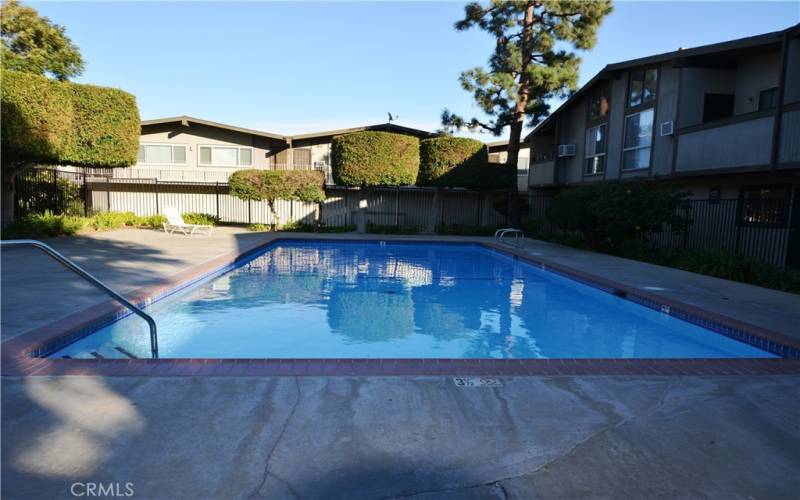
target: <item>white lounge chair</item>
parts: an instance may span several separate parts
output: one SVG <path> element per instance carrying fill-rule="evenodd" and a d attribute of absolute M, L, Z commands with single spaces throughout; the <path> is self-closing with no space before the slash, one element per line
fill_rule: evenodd
<path fill-rule="evenodd" d="M 176 231 L 180 231 L 185 235 L 201 234 L 211 235 L 213 231 L 213 226 L 209 225 L 193 224 L 185 223 L 179 210 L 174 207 L 166 207 L 164 210 L 164 214 L 168 221 L 163 224 L 164 231 L 168 234 L 172 234 Z"/>

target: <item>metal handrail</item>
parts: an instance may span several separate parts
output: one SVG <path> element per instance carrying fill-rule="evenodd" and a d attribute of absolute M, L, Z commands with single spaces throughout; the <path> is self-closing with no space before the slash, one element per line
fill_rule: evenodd
<path fill-rule="evenodd" d="M 152 356 L 154 359 L 158 359 L 158 352 L 157 329 L 155 320 L 135 305 L 83 269 L 63 255 L 48 245 L 37 240 L 8 240 L 4 241 L 0 241 L 0 246 L 31 246 L 41 250 L 74 272 L 88 281 L 96 287 L 102 290 L 146 321 L 149 326 Z"/>
<path fill-rule="evenodd" d="M 523 231 L 519 229 L 515 228 L 500 228 L 494 233 L 494 237 L 498 242 L 503 243 L 503 237 L 509 234 L 514 235 L 514 246 L 524 247 L 524 241 L 525 236 Z M 516 243 L 521 239 L 521 245 Z"/>

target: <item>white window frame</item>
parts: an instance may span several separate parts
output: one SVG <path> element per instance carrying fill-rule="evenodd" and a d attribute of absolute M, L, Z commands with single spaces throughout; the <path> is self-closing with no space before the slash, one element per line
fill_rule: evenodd
<path fill-rule="evenodd" d="M 254 148 L 252 147 L 241 146 L 233 144 L 229 145 L 225 144 L 198 144 L 196 153 L 197 155 L 197 167 L 224 168 L 253 167 L 255 158 L 254 153 Z M 236 164 L 214 164 L 214 148 L 229 149 L 237 149 L 237 160 Z M 211 149 L 211 163 L 202 163 L 200 157 L 201 149 L 206 147 Z M 241 150 L 250 150 L 250 163 L 246 165 L 241 163 Z"/>
<path fill-rule="evenodd" d="M 138 161 L 138 147 L 137 150 L 137 161 L 136 165 L 142 165 L 147 166 L 158 165 L 181 166 L 188 166 L 188 160 L 189 148 L 188 144 L 182 143 L 170 143 L 148 142 L 140 142 L 139 147 L 145 146 L 145 161 Z M 168 163 L 159 163 L 161 162 L 151 163 L 146 161 L 146 146 L 170 146 L 170 155 L 171 161 Z M 174 147 L 183 147 L 185 151 L 183 163 L 176 163 L 174 160 Z"/>
<path fill-rule="evenodd" d="M 598 157 L 603 157 L 607 156 L 608 146 L 608 122 L 601 123 L 587 127 L 585 139 L 584 149 L 585 155 L 583 164 L 583 175 L 601 175 L 605 173 L 606 166 L 606 162 L 604 162 L 602 171 L 596 172 L 588 172 L 586 166 L 586 160 Z M 604 141 L 605 151 L 601 153 L 588 154 L 588 142 L 586 142 L 588 138 L 588 132 L 599 127 L 605 127 L 604 136 Z"/>
<path fill-rule="evenodd" d="M 620 166 L 622 172 L 648 169 L 651 167 L 652 159 L 652 149 L 654 141 L 655 119 L 655 107 L 650 107 L 627 115 L 624 118 L 624 127 L 622 141 L 623 144 L 621 161 Z M 627 129 L 628 118 L 644 113 L 647 112 L 652 112 L 653 116 L 653 123 L 651 127 L 650 142 L 648 145 L 643 146 L 625 147 L 625 140 Z M 625 152 L 635 150 L 644 149 L 647 148 L 651 150 L 648 161 L 648 165 L 645 167 L 641 167 L 625 168 Z"/>

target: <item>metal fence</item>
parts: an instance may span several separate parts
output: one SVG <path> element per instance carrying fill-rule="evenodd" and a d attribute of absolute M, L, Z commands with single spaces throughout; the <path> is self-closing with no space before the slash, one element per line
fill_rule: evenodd
<path fill-rule="evenodd" d="M 183 212 L 198 212 L 216 215 L 222 222 L 249 224 L 258 223 L 271 224 L 275 222 L 266 202 L 246 202 L 229 195 L 227 182 L 195 182 L 113 178 L 107 172 L 46 169 L 35 169 L 17 179 L 16 188 L 17 215 L 47 211 L 83 215 L 106 211 L 130 211 L 140 215 L 162 214 L 164 207 L 177 207 Z M 666 226 L 661 232 L 648 235 L 648 241 L 659 248 L 704 249 L 751 256 L 781 267 L 800 267 L 800 199 L 774 200 L 712 199 L 689 199 L 683 205 L 680 213 L 692 222 L 687 228 L 675 231 Z M 422 227 L 427 225 L 436 190 L 424 188 L 375 188 L 362 193 L 359 189 L 327 185 L 325 201 L 319 204 L 280 200 L 275 203 L 281 222 L 298 222 L 336 227 L 354 226 L 362 195 L 367 199 L 366 223 L 381 226 Z M 488 194 L 462 190 L 443 190 L 436 225 L 495 227 L 507 224 L 504 212 L 507 196 L 503 193 Z M 547 212 L 554 198 L 528 193 L 528 215 L 542 221 L 544 227 L 554 230 L 547 222 Z"/>
<path fill-rule="evenodd" d="M 659 232 L 647 235 L 647 241 L 658 248 L 672 248 L 692 250 L 709 250 L 738 255 L 747 255 L 781 267 L 800 267 L 800 198 L 786 199 L 686 199 L 679 210 L 679 214 L 690 221 L 687 227 L 675 230 L 667 226 Z M 547 220 L 547 211 L 555 198 L 532 194 L 528 195 L 528 212 L 530 216 L 540 220 L 545 229 L 557 231 Z"/>
<path fill-rule="evenodd" d="M 243 201 L 230 195 L 227 183 L 215 182 L 160 181 L 156 179 L 126 178 L 114 178 L 108 175 L 97 175 L 88 170 L 84 172 L 49 169 L 37 169 L 17 179 L 17 214 L 22 215 L 50 210 L 55 213 L 67 213 L 79 215 L 110 211 L 129 211 L 143 216 L 163 213 L 164 207 L 177 207 L 183 212 L 208 213 L 227 223 L 257 224 L 275 224 L 268 203 Z M 366 219 L 368 224 L 383 226 L 424 227 L 430 218 L 435 189 L 409 187 L 369 189 L 363 193 L 358 189 L 336 186 L 326 186 L 327 199 L 321 204 L 279 200 L 275 204 L 281 223 L 296 222 L 341 227 L 354 225 L 362 196 L 367 200 Z M 441 206 L 436 224 L 493 227 L 504 225 L 506 218 L 497 208 L 504 208 L 505 195 L 501 193 L 489 194 L 460 190 L 444 190 L 441 194 Z"/>

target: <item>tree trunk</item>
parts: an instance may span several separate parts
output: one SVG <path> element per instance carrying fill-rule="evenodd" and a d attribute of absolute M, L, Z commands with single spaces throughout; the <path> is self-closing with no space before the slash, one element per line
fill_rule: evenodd
<path fill-rule="evenodd" d="M 15 204 L 15 184 L 14 175 L 5 175 L 6 169 L 3 169 L 2 188 L 2 228 L 13 222 L 14 218 Z"/>
<path fill-rule="evenodd" d="M 513 171 L 513 179 L 508 193 L 507 208 L 508 224 L 513 227 L 519 227 L 521 220 L 519 209 L 517 186 L 517 173 L 521 134 L 528 102 L 531 83 L 527 73 L 527 57 L 532 51 L 534 16 L 535 5 L 531 4 L 526 8 L 522 33 L 523 37 L 522 42 L 523 61 L 519 79 L 519 97 L 515 104 L 513 119 L 510 125 L 510 132 L 507 162 L 508 168 Z"/>
<path fill-rule="evenodd" d="M 3 228 L 15 220 L 15 180 L 17 176 L 34 167 L 33 163 L 18 163 L 5 163 L 0 167 L 2 188 L 0 195 L 1 202 L 0 206 L 2 210 L 0 217 Z"/>
<path fill-rule="evenodd" d="M 275 200 L 268 200 L 268 205 L 270 209 L 273 218 L 274 224 L 276 230 L 280 230 L 282 227 L 280 217 L 275 207 Z"/>
<path fill-rule="evenodd" d="M 362 234 L 366 233 L 366 213 L 368 205 L 368 190 L 364 187 L 359 188 L 359 205 L 357 213 L 357 233 Z"/>
<path fill-rule="evenodd" d="M 442 189 L 437 187 L 434 196 L 430 209 L 428 221 L 425 230 L 425 234 L 434 234 L 436 231 L 436 224 L 440 216 L 443 196 Z"/>

